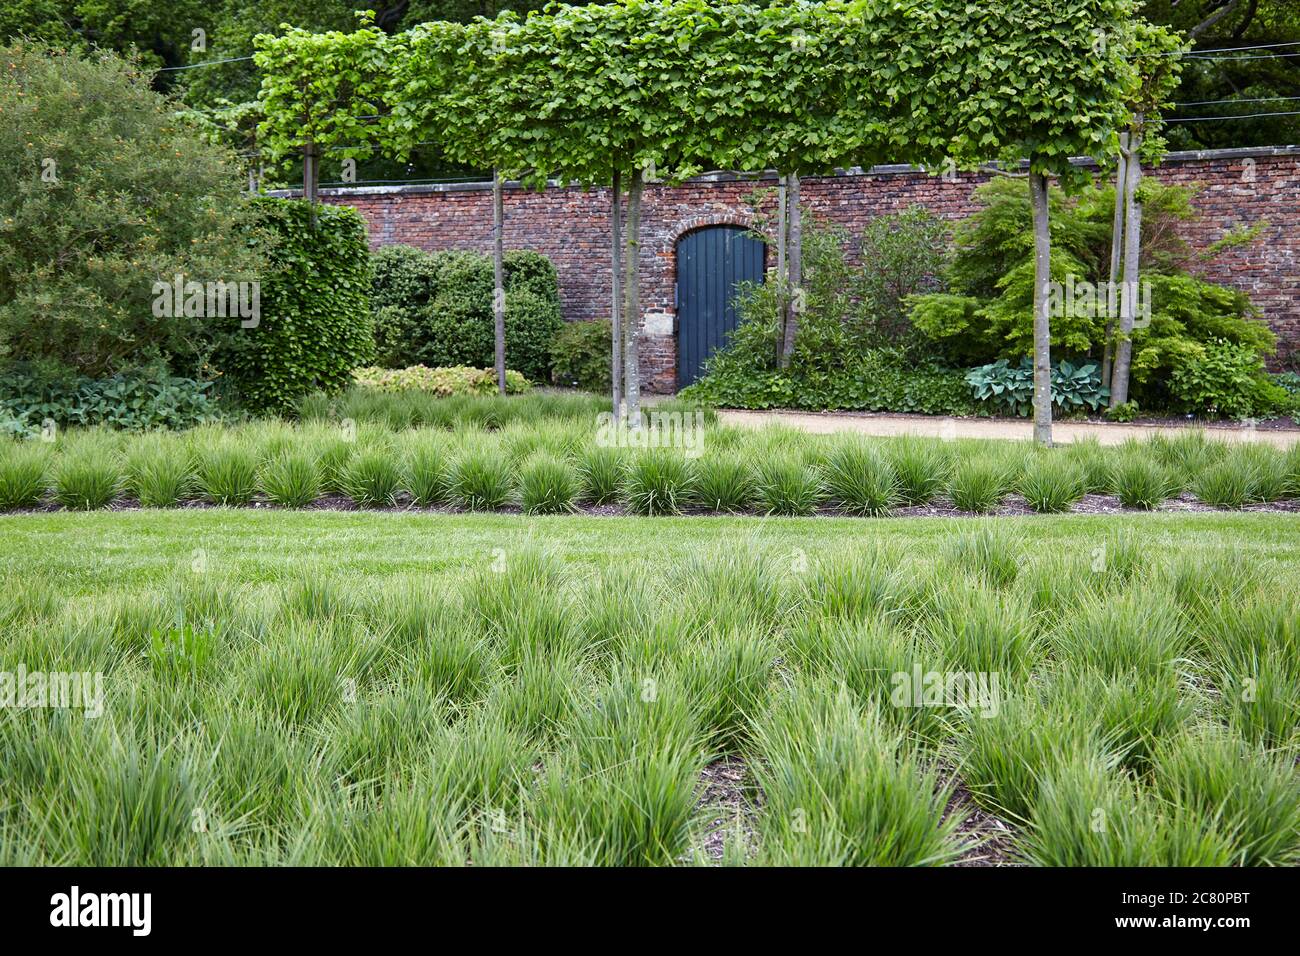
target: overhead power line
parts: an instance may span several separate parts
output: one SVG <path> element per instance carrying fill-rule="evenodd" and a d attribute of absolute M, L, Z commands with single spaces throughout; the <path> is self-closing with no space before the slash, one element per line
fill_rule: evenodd
<path fill-rule="evenodd" d="M 245 61 L 254 59 L 252 55 L 236 57 L 172 67 L 164 67 L 159 69 L 158 72 L 180 71 L 209 66 L 219 65 L 228 63 Z"/>
<path fill-rule="evenodd" d="M 1300 46 L 1300 41 L 1288 41 L 1286 42 L 1224 48 L 1214 48 L 1201 50 L 1164 52 L 1150 55 L 1159 56 L 1199 56 L 1222 53 L 1236 53 L 1255 50 L 1285 48 L 1295 46 Z"/>
<path fill-rule="evenodd" d="M 1266 96 L 1268 97 L 1244 98 L 1231 98 L 1202 101 L 1181 101 L 1171 104 L 1178 107 L 1187 106 L 1197 106 L 1227 104 L 1269 102 L 1300 100 L 1300 96 Z"/>
<path fill-rule="evenodd" d="M 1183 123 L 1209 121 L 1224 121 L 1257 118 L 1300 115 L 1300 110 L 1293 111 L 1263 112 L 1259 113 L 1217 116 L 1208 116 L 1173 118 L 1164 121 L 1170 123 Z"/>

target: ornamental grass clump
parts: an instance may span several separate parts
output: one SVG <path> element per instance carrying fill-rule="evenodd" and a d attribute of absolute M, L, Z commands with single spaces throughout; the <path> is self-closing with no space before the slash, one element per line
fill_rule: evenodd
<path fill-rule="evenodd" d="M 839 444 L 830 452 L 823 467 L 823 478 L 828 497 L 848 513 L 866 516 L 882 516 L 888 514 L 899 500 L 898 486 L 899 481 L 892 465 L 877 448 L 860 440 L 848 440 Z"/>
<path fill-rule="evenodd" d="M 578 480 L 573 466 L 566 460 L 541 451 L 529 457 L 520 468 L 518 481 L 520 502 L 526 515 L 567 513 L 574 511 L 574 501 L 578 492 Z"/>
<path fill-rule="evenodd" d="M 623 488 L 624 501 L 632 512 L 643 515 L 676 514 L 689 499 L 692 487 L 693 471 L 689 461 L 678 452 L 667 449 L 653 449 L 633 455 L 628 463 Z"/>

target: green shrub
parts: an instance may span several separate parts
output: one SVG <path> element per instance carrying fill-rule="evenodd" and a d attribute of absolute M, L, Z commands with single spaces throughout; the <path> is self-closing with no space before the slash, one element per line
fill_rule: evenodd
<path fill-rule="evenodd" d="M 982 525 L 972 530 L 956 535 L 946 544 L 943 553 L 945 561 L 958 570 L 979 578 L 995 588 L 1007 587 L 1015 581 L 1023 561 L 1023 554 L 1012 536 L 989 525 Z"/>
<path fill-rule="evenodd" d="M 377 346 L 383 364 L 400 367 L 418 364 L 433 367 L 461 366 L 488 367 L 494 362 L 493 266 L 489 256 L 467 251 L 428 253 L 404 247 L 399 251 L 376 251 L 373 291 Z M 547 258 L 532 251 L 510 251 L 505 254 L 505 311 L 507 363 L 531 381 L 549 381 L 552 343 L 562 324 L 556 272 Z"/>
<path fill-rule="evenodd" d="M 1293 769 L 1280 754 L 1272 754 L 1248 745 L 1229 733 L 1209 729 L 1205 733 L 1177 735 L 1157 750 L 1154 780 L 1169 801 L 1198 810 L 1206 819 L 1220 819 L 1233 845 L 1234 863 L 1245 866 L 1294 865 L 1300 858 L 1300 788 Z"/>
<path fill-rule="evenodd" d="M 404 479 L 405 487 L 411 494 L 416 504 L 423 506 L 437 505 L 445 502 L 450 493 L 449 482 L 449 460 L 443 445 L 424 435 L 413 440 L 406 449 Z"/>
<path fill-rule="evenodd" d="M 959 461 L 954 469 L 948 484 L 948 494 L 957 510 L 986 514 L 1001 503 L 1009 491 L 1005 468 L 1001 462 L 986 456 Z"/>
<path fill-rule="evenodd" d="M 605 320 L 566 322 L 557 334 L 551 347 L 552 380 L 553 384 L 601 393 L 609 391 L 611 387 L 611 360 L 612 338 L 611 322 Z"/>
<path fill-rule="evenodd" d="M 370 261 L 365 221 L 356 210 L 346 206 L 317 205 L 314 210 L 302 201 L 261 197 L 253 200 L 261 224 L 273 235 L 266 251 L 270 263 L 261 285 L 261 315 L 255 327 L 234 329 L 216 361 L 240 401 L 254 409 L 290 411 L 301 397 L 315 390 L 331 392 L 349 385 L 351 370 L 370 361 L 374 353 L 373 323 L 369 307 Z"/>
<path fill-rule="evenodd" d="M 616 500 L 623 482 L 626 464 L 625 457 L 621 449 L 597 444 L 585 447 L 580 451 L 578 459 L 578 474 L 580 485 L 580 494 L 583 500 L 595 505 L 604 505 Z"/>
<path fill-rule="evenodd" d="M 13 365 L 0 375 L 0 402 L 22 425 L 24 431 L 35 433 L 48 419 L 63 427 L 100 425 L 136 431 L 160 428 L 180 429 L 220 419 L 221 412 L 210 394 L 211 383 L 173 376 L 161 362 L 103 378 L 92 378 L 73 375 L 47 364 Z"/>
<path fill-rule="evenodd" d="M 757 784 L 765 798 L 764 811 L 759 817 L 764 862 L 787 865 L 917 866 L 942 864 L 957 856 L 956 818 L 943 818 L 947 795 L 931 768 L 925 768 L 874 708 L 860 709 L 843 689 L 824 686 L 800 686 L 780 698 L 753 730 L 758 757 L 752 766 Z"/>
<path fill-rule="evenodd" d="M 1150 282 L 1150 292 L 1139 304 L 1150 304 L 1149 320 L 1133 331 L 1130 399 L 1149 409 L 1175 408 L 1233 416 L 1265 413 L 1262 407 L 1280 398 L 1274 388 L 1262 388 L 1259 360 L 1276 349 L 1276 338 L 1243 292 L 1211 284 L 1198 276 L 1200 258 L 1184 239 L 1186 223 L 1200 215 L 1192 201 L 1196 188 L 1148 181 L 1143 186 L 1143 283 Z M 983 208 L 956 226 L 954 256 L 946 277 L 950 290 L 911 298 L 911 322 L 945 361 L 974 365 L 1005 358 L 1013 362 L 1033 353 L 1033 309 L 1034 272 L 1031 216 L 1027 191 L 1009 180 L 994 180 L 975 192 Z M 1053 225 L 1052 279 L 1100 279 L 1098 265 L 1108 261 L 1115 193 L 1112 187 L 1099 185 L 1068 199 L 1055 188 L 1049 195 Z M 1051 322 L 1053 354 L 1097 357 L 1103 353 L 1108 311 L 1075 300 L 1074 307 L 1060 309 Z M 1225 368 L 1197 370 L 1221 339 L 1242 351 L 1231 359 L 1213 359 L 1211 364 Z M 1104 285 L 1096 291 L 1104 306 Z M 1179 369 L 1181 384 L 1173 387 Z"/>
<path fill-rule="evenodd" d="M 1025 358 L 1014 367 L 1005 359 L 972 369 L 966 373 L 965 379 L 977 400 L 1022 417 L 1031 415 L 1034 390 L 1034 367 L 1031 358 Z M 1077 364 L 1063 360 L 1051 368 L 1051 389 L 1053 405 L 1057 412 L 1068 415 L 1085 411 L 1098 412 L 1104 407 L 1109 397 L 1109 389 L 1101 385 L 1100 367 L 1095 363 Z"/>
<path fill-rule="evenodd" d="M 1251 477 L 1249 500 L 1253 502 L 1272 502 L 1286 497 L 1288 493 L 1287 459 L 1285 454 L 1272 446 L 1251 442 L 1232 448 L 1226 456 L 1227 460 L 1237 462 L 1249 470 Z"/>
<path fill-rule="evenodd" d="M 401 368 L 409 363 L 413 343 L 420 334 L 420 319 L 424 307 L 433 300 L 437 289 L 438 258 L 430 253 L 401 243 L 381 246 L 371 254 L 372 272 L 371 305 L 374 316 L 377 364 L 384 368 Z"/>
<path fill-rule="evenodd" d="M 1111 421 L 1119 423 L 1130 423 L 1136 419 L 1139 409 L 1138 404 L 1134 401 L 1128 401 L 1117 405 L 1108 407 L 1104 413 L 1106 418 Z"/>
<path fill-rule="evenodd" d="M 1250 345 L 1217 340 L 1187 349 L 1173 368 L 1168 387 L 1176 410 L 1239 419 L 1255 416 L 1267 416 L 1288 409 L 1291 403 L 1284 389 L 1268 378 L 1260 352 Z"/>
<path fill-rule="evenodd" d="M 351 375 L 359 386 L 383 392 L 418 392 L 440 397 L 459 395 L 498 395 L 498 379 L 494 368 L 481 369 L 465 367 L 431 368 L 423 366 L 413 366 L 402 369 L 388 369 L 377 367 L 356 368 Z M 506 375 L 506 394 L 516 394 L 528 390 L 529 384 L 522 374 L 507 368 Z M 415 424 L 407 420 L 404 425 Z"/>
<path fill-rule="evenodd" d="M 1240 509 L 1251 500 L 1251 491 L 1255 483 L 1253 471 L 1249 464 L 1238 460 L 1226 460 L 1210 466 L 1192 479 L 1192 491 L 1202 502 L 1216 507 L 1228 509 Z"/>
<path fill-rule="evenodd" d="M 0 447 L 0 510 L 6 511 L 34 507 L 40 503 L 46 491 L 46 475 L 49 457 L 47 452 L 40 447 L 6 440 Z"/>
<path fill-rule="evenodd" d="M 1034 511 L 1042 513 L 1055 513 L 1068 511 L 1084 495 L 1086 488 L 1086 479 L 1079 465 L 1063 453 L 1048 453 L 1037 456 L 1030 464 L 1019 484 L 1019 490 Z"/>
<path fill-rule="evenodd" d="M 267 462 L 261 470 L 260 482 L 263 491 L 271 501 L 286 507 L 301 508 L 314 502 L 321 493 L 320 469 L 314 455 L 301 451 L 283 453 Z"/>
<path fill-rule="evenodd" d="M 1230 845 L 1220 829 L 1212 823 L 1173 806 L 1163 814 L 1148 795 L 1135 793 L 1131 778 L 1114 770 L 1102 756 L 1080 754 L 1043 777 L 1024 840 L 1024 854 L 1030 864 L 1043 866 L 1096 867 L 1226 866 L 1230 859 Z"/>
<path fill-rule="evenodd" d="M 236 155 L 213 144 L 176 119 L 176 104 L 153 89 L 150 71 L 103 48 L 68 50 L 17 39 L 0 48 L 0 164 L 22 178 L 0 194 L 0 352 L 9 363 L 47 363 L 77 377 L 100 381 L 160 359 L 177 375 L 206 378 L 203 362 L 227 330 L 221 322 L 197 315 L 167 315 L 154 312 L 155 283 L 172 283 L 177 273 L 192 281 L 248 281 L 257 277 L 262 261 L 259 248 L 249 245 L 249 213 Z M 53 178 L 42 182 L 48 158 Z M 50 8 L 43 19 L 60 19 Z"/>
<path fill-rule="evenodd" d="M 803 303 L 789 368 L 777 369 L 776 360 L 782 303 L 776 283 L 743 286 L 738 292 L 739 321 L 724 347 L 710 356 L 704 377 L 681 392 L 683 397 L 713 405 L 746 408 L 852 409 L 943 414 L 974 415 L 978 409 L 960 372 L 937 364 L 931 355 L 917 353 L 898 334 L 902 331 L 896 308 L 899 294 L 928 285 L 933 276 L 926 277 L 906 253 L 889 267 L 889 275 L 859 272 L 847 259 L 849 239 L 844 231 L 813 219 L 805 221 Z M 911 228 L 892 220 L 875 229 L 863 244 L 888 243 L 891 230 Z"/>
<path fill-rule="evenodd" d="M 754 367 L 737 361 L 724 350 L 711 358 L 706 376 L 678 393 L 682 398 L 718 406 L 757 409 L 782 407 L 815 410 L 838 409 L 969 416 L 979 412 L 961 371 L 942 368 L 928 361 L 916 359 L 893 347 L 882 347 L 861 352 L 806 356 L 788 372 Z"/>
<path fill-rule="evenodd" d="M 898 491 L 901 501 L 908 505 L 924 505 L 933 500 L 945 487 L 950 470 L 950 459 L 942 443 L 929 439 L 908 437 L 896 441 L 889 446 L 888 457 L 898 480 Z"/>

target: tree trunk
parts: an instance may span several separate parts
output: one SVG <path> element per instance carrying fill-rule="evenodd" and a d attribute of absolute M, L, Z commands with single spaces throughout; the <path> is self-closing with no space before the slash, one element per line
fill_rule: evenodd
<path fill-rule="evenodd" d="M 780 174 L 777 192 L 778 211 L 777 222 L 777 257 L 776 272 L 777 338 L 773 356 L 779 364 L 784 346 L 785 330 L 788 319 L 787 306 L 787 298 L 785 293 L 787 241 L 787 194 L 786 177 Z"/>
<path fill-rule="evenodd" d="M 1125 192 L 1127 176 L 1127 161 L 1128 133 L 1120 133 L 1120 153 L 1116 174 L 1115 205 L 1112 228 L 1112 240 L 1106 315 L 1101 372 L 1101 386 L 1107 388 L 1111 385 L 1112 377 L 1113 342 L 1115 321 L 1112 296 L 1119 287 L 1121 275 L 1125 209 Z"/>
<path fill-rule="evenodd" d="M 800 185 L 797 173 L 791 172 L 789 176 L 788 196 L 789 210 L 788 288 L 789 292 L 788 315 L 783 336 L 780 365 L 782 369 L 788 368 L 792 356 L 804 299 L 802 287 L 802 229 L 800 201 Z"/>
<path fill-rule="evenodd" d="M 611 366 L 613 412 L 619 422 L 625 416 L 623 386 L 623 329 L 621 320 L 622 296 L 621 274 L 622 268 L 621 171 L 615 168 L 612 177 L 610 220 L 611 232 L 612 298 L 611 309 L 612 341 Z"/>
<path fill-rule="evenodd" d="M 625 305 L 623 318 L 625 326 L 624 391 L 629 426 L 636 429 L 641 425 L 639 394 L 639 336 L 641 323 L 639 289 L 639 246 L 640 206 L 642 190 L 642 174 L 640 169 L 633 169 L 631 176 L 628 201 L 625 241 L 626 245 L 625 274 Z"/>
<path fill-rule="evenodd" d="M 1029 178 L 1033 218 L 1035 277 L 1033 300 L 1034 330 L 1034 441 L 1048 448 L 1052 445 L 1052 413 L 1050 344 L 1049 285 L 1051 280 L 1048 181 L 1044 174 L 1030 171 Z"/>
<path fill-rule="evenodd" d="M 1132 353 L 1132 337 L 1138 301 L 1142 207 L 1136 199 L 1142 176 L 1140 153 L 1142 138 L 1139 132 L 1134 131 L 1129 139 L 1129 151 L 1126 174 L 1123 273 L 1120 300 L 1120 318 L 1114 370 L 1112 377 L 1110 403 L 1111 408 L 1127 403 Z M 1143 118 L 1138 113 L 1134 127 L 1140 127 Z"/>
<path fill-rule="evenodd" d="M 319 165 L 320 153 L 314 143 L 309 142 L 303 146 L 303 195 L 309 206 L 311 224 L 314 229 L 316 223 L 316 208 L 319 179 Z"/>
<path fill-rule="evenodd" d="M 494 170 L 493 187 L 493 217 L 494 221 L 493 240 L 494 289 L 495 355 L 495 362 L 499 394 L 506 395 L 505 333 L 505 299 L 503 250 L 503 203 L 502 184 L 499 170 Z"/>

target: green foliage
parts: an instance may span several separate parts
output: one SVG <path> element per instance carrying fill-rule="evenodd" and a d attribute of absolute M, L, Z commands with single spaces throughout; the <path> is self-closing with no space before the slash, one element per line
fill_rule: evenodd
<path fill-rule="evenodd" d="M 353 372 L 353 378 L 359 386 L 385 392 L 404 392 L 413 391 L 426 392 L 439 397 L 458 395 L 490 395 L 498 393 L 498 382 L 495 369 L 462 367 L 432 368 L 417 365 L 402 369 L 389 369 L 378 367 L 357 368 Z M 528 390 L 529 384 L 518 371 L 506 369 L 506 394 L 515 394 Z"/>
<path fill-rule="evenodd" d="M 892 444 L 889 450 L 889 460 L 898 479 L 898 490 L 901 501 L 908 505 L 926 505 L 944 489 L 951 466 L 950 461 L 942 445 L 916 438 L 904 438 Z"/>
<path fill-rule="evenodd" d="M 412 495 L 416 504 L 424 506 L 442 504 L 449 496 L 449 462 L 445 447 L 430 436 L 422 434 L 407 444 L 404 468 L 404 486 Z"/>
<path fill-rule="evenodd" d="M 526 514 L 546 514 L 571 512 L 574 508 L 573 503 L 578 491 L 578 479 L 571 464 L 562 459 L 539 453 L 524 462 L 519 473 L 519 491 L 521 504 Z"/>
<path fill-rule="evenodd" d="M 1107 419 L 1114 422 L 1123 423 L 1129 423 L 1135 420 L 1137 416 L 1139 408 L 1137 402 L 1132 400 L 1107 408 L 1104 414 Z"/>
<path fill-rule="evenodd" d="M 1006 406 L 1012 414 L 1024 417 L 1031 414 L 1034 388 L 1032 359 L 1023 358 L 1018 366 L 1011 366 L 1006 358 L 966 372 L 965 380 L 980 402 Z M 1051 391 L 1054 408 L 1065 414 L 1076 414 L 1085 410 L 1097 413 L 1109 397 L 1109 389 L 1101 385 L 1099 366 L 1095 363 L 1075 364 L 1063 359 L 1051 369 Z"/>
<path fill-rule="evenodd" d="M 802 461 L 798 456 L 788 453 L 778 453 L 760 458 L 755 465 L 755 497 L 760 507 L 768 514 L 797 516 L 813 514 L 823 497 L 820 477 L 816 470 Z"/>
<path fill-rule="evenodd" d="M 55 500 L 68 509 L 89 510 L 105 507 L 114 500 L 121 491 L 123 480 L 120 465 L 112 451 L 92 441 L 84 447 L 80 447 L 61 457 L 53 470 L 53 492 Z"/>
<path fill-rule="evenodd" d="M 143 507 L 173 507 L 192 492 L 195 479 L 193 463 L 187 449 L 179 442 L 166 435 L 154 435 L 134 441 L 126 453 L 126 490 L 135 496 Z"/>
<path fill-rule="evenodd" d="M 705 377 L 680 392 L 684 398 L 724 407 L 761 408 L 850 409 L 964 415 L 978 412 L 960 372 L 944 368 L 895 339 L 895 327 L 888 318 L 887 286 L 871 289 L 870 268 L 856 270 L 848 264 L 844 232 L 812 221 L 806 229 L 804 255 L 806 278 L 793 358 L 787 371 L 776 368 L 781 302 L 777 283 L 742 288 L 738 293 L 739 322 L 725 346 L 709 359 Z"/>
<path fill-rule="evenodd" d="M 554 384 L 600 393 L 608 391 L 611 387 L 611 358 L 612 340 L 611 323 L 607 321 L 566 322 L 556 336 L 551 348 L 552 380 Z"/>
<path fill-rule="evenodd" d="M 622 493 L 627 506 L 633 513 L 647 515 L 676 514 L 691 494 L 693 475 L 689 462 L 680 454 L 668 449 L 654 449 L 634 455 L 626 467 Z"/>
<path fill-rule="evenodd" d="M 990 457 L 964 459 L 956 466 L 949 480 L 948 493 L 955 507 L 963 511 L 978 513 L 986 513 L 993 510 L 1002 502 L 1009 490 L 1006 471 L 1002 463 Z"/>
<path fill-rule="evenodd" d="M 247 504 L 257 491 L 257 464 L 256 457 L 248 446 L 233 439 L 225 439 L 198 450 L 197 477 L 198 488 L 209 501 L 215 504 L 236 506 Z"/>
<path fill-rule="evenodd" d="M 577 464 L 582 499 L 594 505 L 607 504 L 615 500 L 622 485 L 626 463 L 621 448 L 593 445 L 580 451 Z"/>
<path fill-rule="evenodd" d="M 497 510 L 505 506 L 511 499 L 513 492 L 512 467 L 507 458 L 497 448 L 469 448 L 453 460 L 450 471 L 449 488 L 456 501 L 467 509 L 480 511 Z"/>
<path fill-rule="evenodd" d="M 374 253 L 373 302 L 379 363 L 396 369 L 407 365 L 492 367 L 494 363 L 495 345 L 493 302 L 493 270 L 490 256 L 464 251 L 429 253 L 403 246 L 387 246 Z M 552 345 L 563 325 L 559 305 L 558 281 L 553 265 L 542 255 L 529 251 L 510 250 L 504 255 L 506 302 L 506 361 L 529 381 L 544 382 L 550 379 Z"/>
<path fill-rule="evenodd" d="M 167 100 L 150 89 L 149 77 L 136 66 L 105 51 L 68 52 L 21 41 L 0 48 L 0 161 L 13 179 L 0 197 L 0 362 L 47 363 L 76 376 L 103 379 L 162 358 L 176 376 L 211 378 L 210 353 L 229 330 L 224 320 L 154 314 L 155 283 L 172 283 L 178 273 L 188 280 L 237 282 L 255 280 L 261 264 L 260 248 L 248 244 L 250 217 L 232 153 L 206 143 L 176 119 Z"/>
<path fill-rule="evenodd" d="M 102 425 L 128 430 L 181 429 L 221 418 L 220 408 L 210 395 L 210 383 L 172 376 L 162 362 L 99 379 L 75 375 L 47 363 L 9 367 L 0 377 L 0 408 L 6 409 L 21 431 L 30 434 L 40 430 L 48 419 L 60 427 Z"/>
<path fill-rule="evenodd" d="M 1193 274 L 1197 258 L 1180 235 L 1179 225 L 1197 216 L 1191 201 L 1195 190 L 1148 180 L 1143 183 L 1143 283 L 1150 282 L 1150 317 L 1133 330 L 1132 397 L 1144 407 L 1199 411 L 1247 408 L 1242 414 L 1268 414 L 1290 406 L 1266 378 L 1261 360 L 1276 349 L 1276 338 L 1243 293 L 1209 283 Z M 1004 358 L 1011 362 L 1032 352 L 1033 247 L 1028 198 L 1021 182 L 996 179 L 976 190 L 983 208 L 956 227 L 956 249 L 947 278 L 951 291 L 918 296 L 909 300 L 912 324 L 950 361 L 975 364 Z M 1115 190 L 1094 185 L 1072 199 L 1051 191 L 1052 280 L 1060 285 L 1051 322 L 1053 353 L 1077 358 L 1075 368 L 1100 360 L 1109 305 L 1106 291 Z M 1174 378 L 1195 379 L 1195 369 L 1228 344 L 1238 351 L 1231 357 L 1219 356 L 1214 380 L 1198 391 L 1189 380 L 1185 388 L 1191 400 L 1172 390 Z M 1091 284 L 1096 296 L 1066 295 L 1070 282 Z"/>
<path fill-rule="evenodd" d="M 7 511 L 34 507 L 39 504 L 46 491 L 46 476 L 49 454 L 39 446 L 5 440 L 0 446 L 0 510 Z"/>
<path fill-rule="evenodd" d="M 1284 389 L 1269 378 L 1258 350 L 1247 345 L 1220 340 L 1187 348 L 1173 369 L 1168 388 L 1177 410 L 1238 419 L 1256 416 L 1266 416 L 1291 407 L 1292 403 Z"/>
<path fill-rule="evenodd" d="M 1164 466 L 1148 457 L 1129 450 L 1120 456 L 1113 468 L 1111 484 L 1124 507 L 1151 510 L 1158 506 L 1175 491 L 1173 479 Z"/>
<path fill-rule="evenodd" d="M 389 449 L 369 449 L 359 451 L 342 466 L 339 481 L 340 489 L 357 504 L 363 507 L 388 506 L 392 504 L 399 489 L 401 480 L 400 468 Z"/>
<path fill-rule="evenodd" d="M 742 456 L 732 453 L 720 453 L 704 457 L 697 462 L 693 496 L 702 507 L 716 513 L 733 513 L 747 510 L 752 505 L 754 494 L 754 476 L 751 468 Z"/>
<path fill-rule="evenodd" d="M 890 462 L 874 447 L 861 440 L 845 440 L 832 450 L 823 469 L 823 479 L 829 497 L 850 513 L 874 516 L 886 515 L 898 501 L 898 478 Z"/>
<path fill-rule="evenodd" d="M 306 202 L 261 197 L 253 201 L 261 224 L 276 238 L 267 250 L 269 266 L 261 281 L 261 316 L 255 326 L 235 329 L 217 360 L 238 400 L 259 410 L 288 411 L 304 395 L 316 390 L 336 391 L 349 383 L 352 370 L 372 360 L 374 349 L 374 333 L 369 307 L 370 271 L 366 223 L 355 209 L 342 206 L 319 206 L 313 211 Z"/>
<path fill-rule="evenodd" d="M 860 320 L 849 322 L 849 331 L 855 337 L 874 334 L 895 340 L 910 331 L 907 301 L 912 296 L 939 292 L 943 286 L 950 255 L 951 231 L 949 224 L 919 205 L 902 213 L 876 217 L 868 222 L 859 240 L 858 260 L 866 265 L 857 275 L 853 293 L 860 303 Z"/>
<path fill-rule="evenodd" d="M 271 501 L 286 507 L 300 508 L 314 502 L 321 492 L 321 482 L 320 467 L 314 455 L 301 452 L 286 452 L 263 464 L 260 474 L 261 487 Z"/>
<path fill-rule="evenodd" d="M 382 368 L 400 368 L 406 365 L 417 337 L 423 311 L 436 295 L 439 259 L 430 253 L 402 244 L 383 245 L 371 254 L 372 270 L 371 306 L 374 314 L 376 349 L 376 362 Z"/>
<path fill-rule="evenodd" d="M 1085 481 L 1080 466 L 1059 452 L 1039 456 L 1031 462 L 1019 484 L 1019 489 L 1032 509 L 1041 513 L 1055 513 L 1068 511 L 1082 497 L 1086 490 Z"/>

